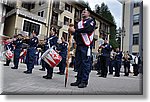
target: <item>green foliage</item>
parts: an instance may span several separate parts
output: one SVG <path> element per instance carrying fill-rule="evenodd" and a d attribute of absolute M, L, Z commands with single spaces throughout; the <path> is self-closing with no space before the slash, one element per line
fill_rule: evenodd
<path fill-rule="evenodd" d="M 104 18 L 105 18 L 109 21 L 114 24 L 116 24 L 114 18 L 111 13 L 108 7 L 105 3 L 102 3 L 100 7 L 97 3 L 95 6 L 95 12 Z"/>
<path fill-rule="evenodd" d="M 91 9 L 89 3 L 90 2 L 86 2 L 83 0 L 78 0 L 80 4 L 82 4 L 84 7 L 89 9 L 90 11 Z"/>
<path fill-rule="evenodd" d="M 105 3 L 102 3 L 100 7 L 97 3 L 95 6 L 95 12 L 100 15 L 100 16 L 104 18 L 115 25 L 116 25 L 115 20 L 110 11 L 108 7 Z M 111 26 L 110 29 L 110 43 L 113 47 L 114 48 L 118 47 L 118 44 L 116 40 L 116 26 Z"/>

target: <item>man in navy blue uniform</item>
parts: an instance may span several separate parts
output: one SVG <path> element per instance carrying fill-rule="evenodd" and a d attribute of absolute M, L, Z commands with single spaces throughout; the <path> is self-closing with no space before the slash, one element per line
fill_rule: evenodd
<path fill-rule="evenodd" d="M 4 45 L 4 49 L 7 51 L 8 50 L 13 51 L 14 49 L 13 43 L 11 42 L 7 43 L 9 44 Z M 7 59 L 6 57 L 6 64 L 3 65 L 5 66 L 9 66 L 9 65 L 11 61 L 11 59 Z M 8 38 L 8 40 L 9 40 L 9 39 Z"/>
<path fill-rule="evenodd" d="M 114 66 L 115 64 L 115 75 L 113 76 L 118 77 L 120 76 L 120 71 L 122 60 L 122 52 L 118 49 L 120 48 L 116 48 L 115 62 Z"/>
<path fill-rule="evenodd" d="M 56 34 L 56 29 L 53 27 L 51 27 L 50 30 L 50 37 L 46 39 L 46 43 L 45 46 L 44 51 L 47 51 L 49 48 L 50 47 L 58 45 L 57 44 L 58 38 Z M 47 70 L 47 75 L 45 76 L 43 76 L 43 78 L 48 79 L 52 79 L 53 75 L 53 69 L 54 68 L 50 67 L 50 65 L 45 62 L 45 67 Z"/>
<path fill-rule="evenodd" d="M 32 71 L 34 67 L 35 54 L 38 44 L 38 38 L 36 37 L 36 33 L 34 32 L 33 31 L 32 36 L 31 34 L 29 41 L 28 39 L 29 47 L 27 50 L 26 61 L 27 66 L 27 70 L 25 71 L 23 72 L 27 74 L 32 74 Z"/>
<path fill-rule="evenodd" d="M 76 50 L 75 58 L 76 62 L 76 65 L 75 65 L 77 69 L 77 78 L 76 82 L 69 84 L 72 86 L 78 86 L 78 88 L 83 88 L 87 87 L 88 83 L 89 76 L 91 69 L 91 58 L 92 54 L 91 54 L 93 38 L 94 34 L 95 27 L 96 23 L 94 19 L 90 17 L 90 12 L 87 10 L 83 10 L 82 13 L 82 17 L 83 19 L 78 23 L 78 27 L 79 28 L 75 29 L 72 27 L 69 28 L 69 31 L 74 35 L 74 39 L 75 39 L 77 45 Z"/>
<path fill-rule="evenodd" d="M 14 56 L 14 67 L 10 67 L 13 69 L 18 69 L 18 67 L 20 55 L 22 48 L 23 41 L 22 40 L 22 35 L 20 34 L 18 34 L 16 40 L 13 41 L 14 47 L 15 45 Z"/>
<path fill-rule="evenodd" d="M 99 47 L 102 48 L 101 53 L 100 59 L 101 65 L 101 75 L 98 77 L 102 77 L 106 78 L 107 77 L 108 69 L 109 62 L 110 58 L 110 53 L 112 48 L 110 44 L 109 44 L 107 39 L 105 37 L 104 44 L 103 44 Z"/>
<path fill-rule="evenodd" d="M 65 71 L 66 64 L 67 52 L 68 48 L 67 50 L 68 43 L 65 41 L 64 37 L 61 37 L 62 43 L 60 43 L 57 49 L 57 50 L 61 51 L 59 53 L 62 58 L 61 62 L 59 64 L 59 72 L 56 74 L 64 75 Z"/>

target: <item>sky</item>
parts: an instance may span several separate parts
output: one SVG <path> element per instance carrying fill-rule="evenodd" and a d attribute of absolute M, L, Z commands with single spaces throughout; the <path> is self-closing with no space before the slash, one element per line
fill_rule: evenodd
<path fill-rule="evenodd" d="M 116 0 L 85 0 L 83 1 L 88 1 L 91 8 L 93 11 L 95 9 L 95 5 L 98 4 L 101 6 L 101 3 L 104 2 L 108 7 L 113 16 L 114 16 L 116 24 L 117 24 L 117 28 L 121 27 L 122 25 L 122 4 Z"/>

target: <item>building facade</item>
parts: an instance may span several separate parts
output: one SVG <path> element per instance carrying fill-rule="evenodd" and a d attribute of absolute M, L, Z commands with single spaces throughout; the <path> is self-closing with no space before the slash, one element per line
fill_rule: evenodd
<path fill-rule="evenodd" d="M 5 18 L 3 21 L 3 28 L 1 32 L 3 31 L 3 34 L 8 36 L 12 36 L 15 34 L 19 34 L 19 33 L 27 35 L 30 35 L 33 31 L 37 33 L 37 34 L 40 39 L 44 39 L 44 36 L 49 36 L 49 30 L 52 26 L 56 27 L 58 36 L 59 38 L 64 37 L 67 42 L 69 37 L 68 30 L 70 22 L 71 23 L 73 23 L 76 28 L 77 23 L 81 20 L 81 15 L 82 11 L 85 7 L 81 4 L 79 2 L 67 0 L 38 0 L 27 2 L 25 1 L 27 0 L 16 0 L 15 2 L 11 2 L 11 0 L 2 0 L 3 8 L 3 17 Z M 102 31 L 107 34 L 111 34 L 110 30 L 111 26 L 115 26 L 113 24 L 109 22 L 105 19 L 100 16 L 93 11 L 90 11 L 92 17 L 95 18 L 96 24 L 97 29 L 95 30 L 94 43 L 93 52 L 95 52 L 96 53 L 99 46 L 100 32 Z"/>
<path fill-rule="evenodd" d="M 122 3 L 123 7 L 123 11 L 122 28 L 122 45 L 121 43 L 123 50 L 124 51 L 128 51 L 133 54 L 139 53 L 141 57 L 143 54 L 143 1 L 141 0 L 125 0 L 123 1 L 119 1 Z"/>

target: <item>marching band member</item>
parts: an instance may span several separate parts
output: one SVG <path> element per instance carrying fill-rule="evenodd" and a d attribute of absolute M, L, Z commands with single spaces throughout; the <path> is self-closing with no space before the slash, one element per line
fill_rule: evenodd
<path fill-rule="evenodd" d="M 133 61 L 134 59 L 134 64 L 132 64 L 133 68 L 133 71 L 134 75 L 132 76 L 137 76 L 139 73 L 138 69 L 139 71 L 139 58 L 138 53 L 137 53 L 134 58 Z"/>
<path fill-rule="evenodd" d="M 105 43 L 101 45 L 100 48 L 102 48 L 100 57 L 101 67 L 101 75 L 98 77 L 102 77 L 106 78 L 107 76 L 108 71 L 108 67 L 110 59 L 110 53 L 112 48 L 110 44 L 109 44 L 107 39 L 105 39 L 104 42 Z"/>
<path fill-rule="evenodd" d="M 116 48 L 115 62 L 115 75 L 113 76 L 118 77 L 120 77 L 120 71 L 122 60 L 122 52 L 118 49 L 120 48 Z"/>
<path fill-rule="evenodd" d="M 57 42 L 58 38 L 56 34 L 56 29 L 53 27 L 51 27 L 50 30 L 50 36 L 51 37 L 47 38 L 45 46 L 44 51 L 47 51 L 50 47 L 58 45 L 57 44 Z M 49 67 L 51 66 L 45 62 L 45 67 L 47 70 L 47 75 L 45 76 L 43 76 L 43 78 L 48 79 L 52 79 L 53 75 L 53 68 Z"/>
<path fill-rule="evenodd" d="M 27 66 L 27 70 L 23 72 L 27 74 L 32 74 L 32 71 L 34 67 L 35 54 L 37 46 L 38 46 L 38 37 L 37 39 L 36 34 L 33 30 L 31 37 L 30 35 L 30 40 L 29 38 L 27 43 L 29 43 L 29 46 L 27 50 L 26 61 L 25 61 Z"/>
<path fill-rule="evenodd" d="M 76 65 L 77 71 L 77 78 L 76 82 L 69 84 L 72 86 L 78 86 L 78 88 L 83 88 L 87 87 L 88 83 L 89 76 L 91 69 L 91 55 L 92 45 L 94 33 L 96 23 L 94 19 L 90 17 L 90 12 L 87 10 L 83 10 L 82 13 L 82 17 L 83 19 L 78 23 L 78 27 L 79 28 L 75 29 L 72 27 L 69 28 L 69 31 L 72 32 L 73 35 L 77 45 L 76 50 L 75 58 L 76 62 L 75 67 Z"/>
<path fill-rule="evenodd" d="M 112 75 L 113 73 L 113 68 L 115 65 L 115 58 L 116 54 L 113 49 L 111 52 L 110 58 L 109 69 L 109 75 Z"/>
<path fill-rule="evenodd" d="M 61 51 L 59 53 L 62 58 L 61 62 L 59 64 L 59 72 L 56 74 L 64 75 L 65 71 L 66 64 L 67 52 L 68 48 L 67 50 L 68 43 L 65 41 L 64 37 L 61 37 L 62 43 L 60 43 L 57 49 L 57 50 Z"/>
<path fill-rule="evenodd" d="M 125 52 L 123 57 L 124 69 L 124 74 L 125 72 L 124 76 L 128 76 L 130 72 L 130 60 L 132 60 L 132 56 L 127 52 L 129 51 Z"/>
<path fill-rule="evenodd" d="M 13 43 L 15 47 L 14 52 L 14 67 L 10 67 L 13 69 L 18 69 L 19 60 L 21 51 L 22 51 L 22 44 L 23 46 L 22 35 L 20 34 L 18 34 L 16 39 L 14 39 Z"/>
<path fill-rule="evenodd" d="M 4 46 L 4 50 L 8 51 L 7 50 L 13 51 L 14 49 L 13 43 L 10 41 L 10 38 L 5 41 L 7 42 Z M 6 64 L 3 65 L 5 66 L 9 66 L 9 65 L 11 61 L 11 59 L 6 58 Z"/>
<path fill-rule="evenodd" d="M 44 47 L 45 49 L 44 45 L 45 43 L 43 42 L 47 39 L 46 38 L 45 36 L 44 41 L 41 42 L 38 47 L 41 48 L 41 56 L 44 52 Z M 42 58 L 41 60 L 41 64 L 42 68 L 38 70 L 42 71 L 45 71 L 46 67 L 45 69 L 45 62 Z"/>

